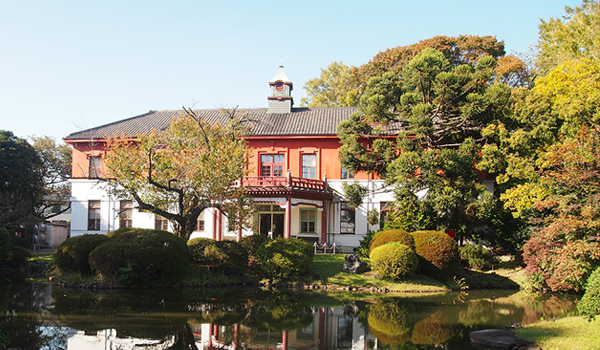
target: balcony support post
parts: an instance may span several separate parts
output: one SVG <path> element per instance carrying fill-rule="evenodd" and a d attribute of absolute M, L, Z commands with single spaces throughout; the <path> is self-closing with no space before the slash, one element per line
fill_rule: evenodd
<path fill-rule="evenodd" d="M 328 224 L 327 226 L 327 211 L 328 207 L 327 204 L 328 200 L 323 200 L 323 209 L 321 213 L 321 229 L 320 242 L 321 244 L 326 243 L 326 238 Z"/>
<path fill-rule="evenodd" d="M 285 223 L 284 232 L 284 238 L 291 238 L 291 197 L 288 195 L 286 198 L 285 216 L 284 225 Z"/>

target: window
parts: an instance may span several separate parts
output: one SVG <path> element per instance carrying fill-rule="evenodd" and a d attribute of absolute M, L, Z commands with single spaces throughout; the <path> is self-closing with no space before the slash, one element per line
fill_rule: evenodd
<path fill-rule="evenodd" d="M 300 209 L 300 233 L 316 233 L 316 209 Z"/>
<path fill-rule="evenodd" d="M 392 203 L 390 202 L 380 202 L 380 217 L 379 224 L 382 228 L 387 220 L 389 212 L 392 208 Z"/>
<path fill-rule="evenodd" d="M 204 217 L 204 212 L 202 212 L 199 216 L 197 220 L 196 231 L 204 231 L 205 226 Z"/>
<path fill-rule="evenodd" d="M 341 172 L 341 179 L 351 179 L 355 178 L 355 174 L 352 172 L 342 167 Z"/>
<path fill-rule="evenodd" d="M 92 200 L 88 202 L 88 230 L 95 231 L 96 231 L 100 230 L 101 214 L 100 210 L 100 206 L 101 202 L 98 200 Z"/>
<path fill-rule="evenodd" d="M 119 227 L 122 228 L 128 227 L 132 227 L 132 219 L 133 205 L 131 200 L 122 200 L 121 202 L 120 200 L 119 221 Z"/>
<path fill-rule="evenodd" d="M 283 176 L 284 160 L 284 155 L 276 155 L 266 154 L 261 156 L 261 176 Z"/>
<path fill-rule="evenodd" d="M 101 178 L 102 174 L 102 160 L 100 156 L 90 156 L 89 159 L 89 178 Z"/>
<path fill-rule="evenodd" d="M 341 202 L 340 223 L 340 234 L 355 234 L 355 209 L 351 208 L 350 204 L 347 202 Z"/>
<path fill-rule="evenodd" d="M 157 230 L 168 231 L 169 227 L 169 221 L 165 218 L 159 215 L 155 214 L 155 229 Z"/>
<path fill-rule="evenodd" d="M 316 179 L 316 154 L 303 154 L 302 157 L 302 178 Z"/>

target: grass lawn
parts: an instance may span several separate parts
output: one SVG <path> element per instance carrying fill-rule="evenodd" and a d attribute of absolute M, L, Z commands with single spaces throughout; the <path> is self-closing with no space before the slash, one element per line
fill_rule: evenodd
<path fill-rule="evenodd" d="M 542 349 L 567 350 L 596 350 L 600 349 L 600 319 L 590 322 L 583 318 L 576 316 L 562 318 L 554 321 L 543 321 L 532 324 L 516 329 L 516 332 L 521 338 L 536 342 Z"/>
<path fill-rule="evenodd" d="M 386 288 L 391 292 L 425 292 L 444 291 L 448 288 L 441 282 L 418 274 L 396 282 L 382 280 L 377 278 L 375 272 L 369 272 L 361 274 L 356 274 L 348 273 L 343 271 L 343 266 L 345 255 L 341 254 L 331 255 L 333 254 L 318 254 L 314 256 L 313 268 L 312 270 L 315 277 L 313 283 L 318 284 L 325 284 L 339 286 L 350 286 L 360 288 Z M 361 260 L 368 262 L 368 259 Z"/>

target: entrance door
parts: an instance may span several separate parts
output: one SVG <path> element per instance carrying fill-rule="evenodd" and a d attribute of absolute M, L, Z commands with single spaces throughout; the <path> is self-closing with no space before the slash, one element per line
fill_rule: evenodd
<path fill-rule="evenodd" d="M 259 231 L 261 235 L 268 236 L 269 232 L 272 232 L 272 238 L 283 237 L 284 227 L 284 214 L 280 213 L 259 213 Z"/>

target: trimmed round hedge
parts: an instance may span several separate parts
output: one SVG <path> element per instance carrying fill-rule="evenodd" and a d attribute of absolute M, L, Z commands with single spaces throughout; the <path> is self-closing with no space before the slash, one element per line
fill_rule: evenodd
<path fill-rule="evenodd" d="M 384 245 L 391 242 L 399 242 L 407 246 L 414 251 L 415 247 L 414 239 L 409 233 L 404 230 L 400 229 L 391 229 L 378 232 L 372 239 L 369 246 L 371 252 L 376 248 Z"/>
<path fill-rule="evenodd" d="M 600 268 L 597 268 L 589 277 L 586 283 L 586 290 L 583 296 L 577 306 L 580 316 L 585 317 L 592 321 L 596 316 L 600 315 Z"/>
<path fill-rule="evenodd" d="M 108 281 L 121 286 L 143 288 L 153 286 L 167 286 L 180 280 L 186 273 L 189 267 L 190 259 L 189 251 L 185 241 L 169 232 L 149 229 L 131 229 L 111 234 L 110 240 L 99 246 L 91 252 L 89 261 L 93 270 Z"/>
<path fill-rule="evenodd" d="M 392 242 L 373 249 L 370 256 L 371 268 L 379 274 L 381 278 L 385 279 L 396 280 L 416 271 L 419 261 L 417 256 L 414 251 L 407 246 L 399 242 Z"/>
<path fill-rule="evenodd" d="M 415 241 L 415 251 L 419 258 L 419 270 L 426 275 L 445 281 L 455 273 L 459 265 L 460 259 L 457 242 L 451 237 L 444 232 L 436 231 L 416 231 L 411 233 Z"/>
<path fill-rule="evenodd" d="M 58 246 L 52 256 L 54 266 L 56 266 L 61 273 L 79 273 L 88 275 L 92 274 L 93 270 L 89 262 L 90 253 L 99 246 L 109 241 L 111 239 L 107 236 L 102 234 L 83 234 L 85 235 L 70 237 Z"/>
<path fill-rule="evenodd" d="M 287 239 L 279 237 L 257 248 L 256 259 L 265 277 L 277 279 L 292 279 L 308 275 L 313 260 L 314 254 L 313 246 L 309 243 L 301 239 Z"/>

